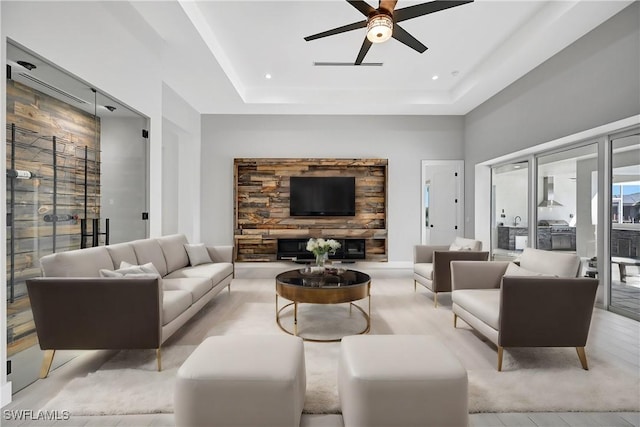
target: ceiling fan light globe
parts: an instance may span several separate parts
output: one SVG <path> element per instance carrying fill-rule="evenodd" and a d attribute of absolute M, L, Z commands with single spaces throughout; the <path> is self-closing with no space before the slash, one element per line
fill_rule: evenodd
<path fill-rule="evenodd" d="M 393 26 L 393 22 L 391 18 L 387 15 L 383 14 L 379 14 L 372 17 L 369 21 L 367 25 L 367 39 L 373 43 L 381 43 L 386 41 L 392 36 Z"/>

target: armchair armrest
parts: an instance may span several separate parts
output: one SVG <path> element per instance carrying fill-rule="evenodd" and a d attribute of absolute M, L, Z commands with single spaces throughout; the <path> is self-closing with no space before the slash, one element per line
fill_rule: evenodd
<path fill-rule="evenodd" d="M 455 260 L 473 262 L 484 261 L 488 261 L 488 252 L 468 251 L 442 251 L 436 250 L 433 254 L 433 279 L 435 290 L 435 292 L 449 292 L 452 290 L 451 279 L 451 262 Z"/>
<path fill-rule="evenodd" d="M 499 288 L 503 276 L 509 263 L 502 261 L 454 261 L 451 261 L 451 272 L 452 290 L 469 289 L 494 289 Z"/>
<path fill-rule="evenodd" d="M 505 276 L 502 283 L 500 311 L 499 345 L 505 347 L 519 346 L 524 347 L 545 347 L 549 346 L 572 347 L 584 347 L 587 339 L 598 283 L 598 279 L 588 278 L 529 277 Z"/>
<path fill-rule="evenodd" d="M 151 278 L 34 278 L 26 281 L 28 291 L 40 346 L 42 350 L 75 349 L 114 349 L 159 348 L 161 344 L 162 312 L 162 299 L 161 280 L 157 277 Z"/>
<path fill-rule="evenodd" d="M 233 260 L 233 245 L 222 245 L 220 246 L 215 246 L 207 247 L 208 252 L 210 257 L 214 263 L 217 262 L 226 262 L 231 263 Z"/>
<path fill-rule="evenodd" d="M 414 245 L 414 263 L 433 263 L 433 254 L 435 250 L 441 251 L 445 251 L 449 249 L 449 246 L 439 245 Z"/>

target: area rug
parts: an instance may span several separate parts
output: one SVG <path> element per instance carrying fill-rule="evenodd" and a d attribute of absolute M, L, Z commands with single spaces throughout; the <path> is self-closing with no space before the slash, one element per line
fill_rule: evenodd
<path fill-rule="evenodd" d="M 498 412 L 640 411 L 640 373 L 631 366 L 617 366 L 609 362 L 610 355 L 601 349 L 587 347 L 590 371 L 582 371 L 574 348 L 541 349 L 529 348 L 506 350 L 502 373 L 495 370 L 496 349 L 465 325 L 453 329 L 451 310 L 445 305 L 434 310 L 429 299 L 413 291 L 412 283 L 401 280 L 378 280 L 372 300 L 372 334 L 426 334 L 439 337 L 467 368 L 469 379 L 469 413 Z M 122 351 L 95 372 L 69 382 L 43 409 L 66 409 L 77 415 L 168 413 L 173 411 L 173 388 L 177 369 L 200 341 L 208 336 L 225 335 L 283 334 L 274 320 L 275 306 L 272 283 L 236 280 L 228 299 L 206 307 L 163 352 L 164 371 L 155 372 L 155 353 L 151 351 Z M 304 412 L 309 414 L 340 413 L 337 385 L 337 366 L 339 343 L 323 343 L 305 342 L 305 358 L 307 370 L 307 392 Z M 359 332 L 365 321 L 355 310 L 349 315 L 348 305 L 332 306 L 301 305 L 299 317 L 299 333 L 328 338 L 338 333 Z M 291 315 L 285 311 L 281 322 L 286 329 L 291 327 Z"/>

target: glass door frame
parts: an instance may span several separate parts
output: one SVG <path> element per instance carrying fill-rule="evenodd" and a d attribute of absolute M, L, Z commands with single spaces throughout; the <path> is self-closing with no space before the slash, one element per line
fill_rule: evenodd
<path fill-rule="evenodd" d="M 640 321 L 640 315 L 619 309 L 611 305 L 611 288 L 612 284 L 611 263 L 611 232 L 612 228 L 610 203 L 612 194 L 613 154 L 613 141 L 622 138 L 640 133 L 640 127 L 637 120 L 634 124 L 623 126 L 615 130 L 598 133 L 592 133 L 592 136 L 575 135 L 573 142 L 567 137 L 568 143 L 547 150 L 543 149 L 527 155 L 517 155 L 493 164 L 486 163 L 490 168 L 489 179 L 491 193 L 489 234 L 491 251 L 493 251 L 496 237 L 492 231 L 493 225 L 497 223 L 497 213 L 494 205 L 493 168 L 520 162 L 528 162 L 529 171 L 528 178 L 528 193 L 529 201 L 528 212 L 529 242 L 528 247 L 537 248 L 537 234 L 538 214 L 537 210 L 538 174 L 538 163 L 540 157 L 590 145 L 597 144 L 597 182 L 598 200 L 597 207 L 598 223 L 596 227 L 597 246 L 596 251 L 597 260 L 603 260 L 597 263 L 597 273 L 601 286 L 598 291 L 602 293 L 595 306 Z"/>
<path fill-rule="evenodd" d="M 604 187 L 599 189 L 599 194 L 603 194 L 603 199 L 606 203 L 598 203 L 599 212 L 598 213 L 599 217 L 603 218 L 603 226 L 598 228 L 598 233 L 602 232 L 603 242 L 608 243 L 599 246 L 598 258 L 604 261 L 598 264 L 598 273 L 605 285 L 605 306 L 608 311 L 628 317 L 640 321 L 640 313 L 634 313 L 617 307 L 612 305 L 612 286 L 613 282 L 612 273 L 611 253 L 612 231 L 613 227 L 611 211 L 612 190 L 613 182 L 613 157 L 614 141 L 623 138 L 640 134 L 640 126 L 636 126 L 629 129 L 609 134 L 603 139 L 601 146 L 601 154 L 599 151 L 599 162 L 601 161 L 606 171 L 603 175 L 603 179 L 599 179 L 599 184 Z M 600 242 L 600 233 L 598 237 Z M 600 264 L 603 264 L 601 270 Z"/>

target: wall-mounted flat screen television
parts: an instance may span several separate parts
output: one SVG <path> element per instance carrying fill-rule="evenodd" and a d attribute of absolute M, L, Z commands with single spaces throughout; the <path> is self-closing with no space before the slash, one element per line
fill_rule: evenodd
<path fill-rule="evenodd" d="M 294 176 L 290 178 L 290 216 L 355 216 L 355 177 L 324 177 Z"/>

